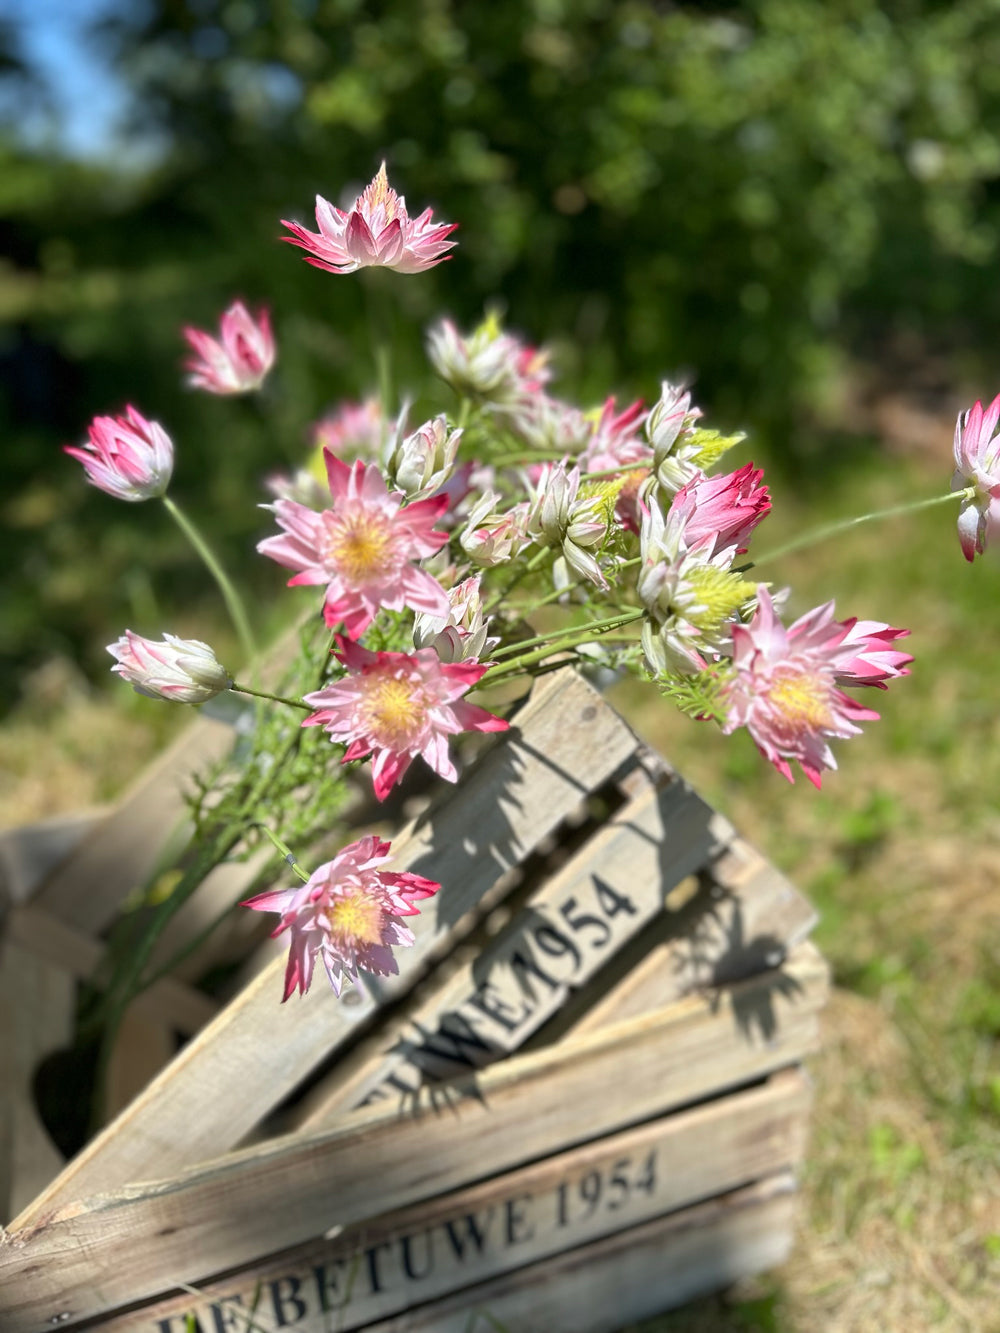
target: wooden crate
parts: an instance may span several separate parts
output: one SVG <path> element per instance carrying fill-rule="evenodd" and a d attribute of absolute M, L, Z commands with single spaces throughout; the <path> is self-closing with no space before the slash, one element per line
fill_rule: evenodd
<path fill-rule="evenodd" d="M 220 1010 L 185 978 L 168 978 L 130 1014 L 145 1054 L 157 1025 L 194 1034 L 181 1051 L 12 1221 L 0 1244 L 0 1323 L 9 1333 L 80 1326 L 167 1333 L 245 1329 L 610 1330 L 781 1260 L 790 1242 L 795 1169 L 801 1160 L 810 1092 L 801 1061 L 815 1047 L 827 969 L 807 939 L 814 914 L 799 894 L 633 734 L 582 678 L 566 671 L 540 680 L 509 733 L 393 841 L 394 862 L 445 885 L 416 923 L 417 945 L 399 953 L 400 975 L 337 999 L 317 985 L 305 998 L 279 1005 L 284 958 L 270 945 L 269 962 Z M 96 940 L 155 848 L 149 832 L 132 847 L 130 808 L 165 801 L 161 769 L 29 895 L 10 905 L 0 979 L 15 990 L 33 966 L 60 974 Z M 224 744 L 210 722 L 198 721 L 189 742 L 203 751 Z M 221 892 L 231 894 L 246 870 L 225 866 Z M 164 764 L 183 772 L 184 740 Z M 97 885 L 89 918 L 80 892 Z M 18 1036 L 22 1062 L 38 1050 Z"/>

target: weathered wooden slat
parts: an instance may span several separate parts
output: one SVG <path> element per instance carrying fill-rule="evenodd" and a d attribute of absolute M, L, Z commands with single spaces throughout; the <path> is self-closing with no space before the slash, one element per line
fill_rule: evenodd
<path fill-rule="evenodd" d="M 794 886 L 745 841 L 737 837 L 712 867 L 701 888 L 682 907 L 662 920 L 659 933 L 637 940 L 634 952 L 621 958 L 621 975 L 613 986 L 586 1006 L 566 1007 L 559 1017 L 558 1033 L 594 1031 L 604 1024 L 636 1016 L 691 992 L 694 988 L 724 984 L 776 966 L 807 937 L 817 921 L 816 911 Z"/>
<path fill-rule="evenodd" d="M 399 1100 L 411 1096 L 422 1083 L 454 1073 L 459 1067 L 481 1067 L 513 1051 L 565 1004 L 568 994 L 587 985 L 612 956 L 662 910 L 671 888 L 722 851 L 733 834 L 731 826 L 678 779 L 660 790 L 648 786 L 591 836 L 564 867 L 531 895 L 506 929 L 384 1035 L 383 1054 L 346 1078 L 336 1072 L 330 1076 L 330 1091 L 321 1102 L 315 1101 L 302 1126 L 310 1130 L 331 1124 L 341 1112 L 377 1097 Z"/>
<path fill-rule="evenodd" d="M 73 981 L 86 979 L 96 974 L 101 966 L 105 951 L 104 946 L 78 929 L 64 924 L 59 919 L 29 903 L 12 909 L 7 918 L 4 938 L 64 971 Z M 219 1010 L 219 1004 L 200 992 L 170 977 L 164 977 L 136 998 L 132 1005 L 149 1017 L 158 1017 L 166 1027 L 172 1027 L 185 1034 L 195 1032 L 212 1019 Z"/>
<path fill-rule="evenodd" d="M 268 1259 L 261 1264 L 200 1285 L 200 1300 L 186 1293 L 101 1322 L 108 1333 L 182 1333 L 190 1316 L 205 1330 L 214 1329 L 227 1311 L 249 1311 L 259 1294 L 258 1318 L 267 1327 L 320 1328 L 323 1315 L 342 1333 L 450 1293 L 795 1166 L 802 1152 L 811 1089 L 802 1070 L 787 1070 L 758 1086 L 555 1156 L 465 1190 Z"/>
<path fill-rule="evenodd" d="M 128 1187 L 117 1194 L 68 1205 L 47 1216 L 32 1209 L 33 1225 L 18 1223 L 0 1244 L 0 1304 L 6 1333 L 25 1333 L 51 1323 L 84 1319 L 248 1263 L 337 1227 L 349 1226 L 494 1174 L 613 1132 L 727 1089 L 738 1088 L 801 1060 L 817 1042 L 816 1014 L 826 994 L 826 969 L 815 950 L 805 944 L 782 972 L 759 975 L 711 997 L 691 996 L 666 1011 L 602 1030 L 544 1052 L 514 1058 L 445 1088 L 434 1112 L 402 1117 L 394 1110 L 365 1109 L 321 1135 L 295 1135 L 235 1153 L 156 1185 Z M 745 1021 L 752 1014 L 767 1014 L 766 1026 Z"/>
<path fill-rule="evenodd" d="M 144 773 L 111 814 L 90 830 L 81 845 L 51 873 L 34 895 L 34 904 L 67 924 L 96 937 L 114 918 L 125 895 L 146 881 L 157 866 L 170 831 L 185 818 L 186 809 L 181 789 L 191 773 L 221 758 L 233 744 L 233 733 L 230 727 L 206 717 L 198 717 Z"/>
<path fill-rule="evenodd" d="M 63 1156 L 53 1144 L 34 1105 L 33 1080 L 38 1064 L 48 1055 L 69 1044 L 74 1028 L 76 1002 L 75 983 L 65 972 L 6 939 L 0 945 L 0 1219 L 8 1219 L 25 1206 L 63 1165 Z"/>
<path fill-rule="evenodd" d="M 453 794 L 410 828 L 394 845 L 394 864 L 436 879 L 445 887 L 414 922 L 416 944 L 399 952 L 400 975 L 370 989 L 358 1004 L 343 1004 L 317 984 L 305 998 L 280 1005 L 284 959 L 277 959 L 198 1035 L 134 1103 L 76 1158 L 20 1221 L 41 1217 L 59 1204 L 132 1181 L 162 1175 L 222 1153 L 235 1144 L 328 1055 L 349 1040 L 385 999 L 403 994 L 446 943 L 458 937 L 483 896 L 592 790 L 618 769 L 638 745 L 626 725 L 587 683 L 570 671 L 540 680 L 509 736 L 486 753 Z"/>
<path fill-rule="evenodd" d="M 759 1183 L 572 1250 L 547 1261 L 367 1327 L 366 1333 L 581 1333 L 603 1333 L 678 1306 L 784 1261 L 791 1246 L 796 1187 L 790 1174 L 782 1173 Z M 301 1333 L 327 1333 L 321 1324 L 302 1327 Z"/>

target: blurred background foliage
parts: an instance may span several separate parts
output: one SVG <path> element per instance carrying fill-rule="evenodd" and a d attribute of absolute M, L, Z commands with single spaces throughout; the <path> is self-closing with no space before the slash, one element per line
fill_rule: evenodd
<path fill-rule="evenodd" d="M 830 389 L 844 374 L 919 375 L 929 356 L 988 391 L 993 381 L 968 348 L 990 349 L 1000 310 L 1000 284 L 989 282 L 1000 243 L 1000 7 L 998 0 L 765 0 L 711 5 L 624 0 L 118 0 L 92 34 L 128 91 L 128 121 L 103 153 L 84 161 L 18 132 L 26 110 L 47 96 L 10 23 L 0 29 L 0 219 L 5 257 L 0 268 L 4 524 L 13 536 L 0 620 L 7 647 L 3 699 L 13 703 L 26 668 L 62 654 L 104 673 L 103 644 L 126 622 L 148 633 L 198 624 L 195 566 L 156 506 L 125 506 L 88 488 L 58 446 L 81 438 L 89 418 L 133 404 L 168 427 L 178 447 L 175 493 L 212 527 L 224 554 L 271 589 L 280 579 L 245 556 L 268 525 L 257 509 L 263 475 L 304 450 L 311 421 L 336 402 L 374 387 L 368 307 L 377 273 L 346 280 L 312 270 L 277 240 L 283 216 L 312 224 L 313 194 L 348 202 L 383 159 L 410 206 L 462 224 L 454 262 L 390 285 L 398 387 L 416 393 L 423 377 L 422 326 L 444 312 L 468 326 L 493 306 L 530 339 L 555 342 L 562 394 L 656 396 L 660 377 L 689 374 L 715 425 L 753 431 L 755 450 L 805 484 L 855 456 L 838 446 Z M 260 401 L 218 400 L 180 391 L 181 324 L 211 325 L 235 295 L 273 307 L 280 367 Z"/>

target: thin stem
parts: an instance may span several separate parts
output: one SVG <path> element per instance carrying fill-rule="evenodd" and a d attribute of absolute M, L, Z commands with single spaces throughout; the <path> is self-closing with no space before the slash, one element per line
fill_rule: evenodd
<path fill-rule="evenodd" d="M 288 706 L 309 712 L 313 711 L 312 706 L 305 702 L 268 692 L 255 689 L 241 683 L 233 682 L 230 687 L 231 691 L 245 694 L 258 698 L 270 700 L 284 704 Z"/>
<path fill-rule="evenodd" d="M 243 603 L 235 587 L 200 532 L 190 519 L 168 495 L 163 495 L 162 500 L 165 507 L 200 557 L 214 579 L 221 593 L 238 636 L 248 664 L 254 662 L 257 656 L 257 649 Z"/>
<path fill-rule="evenodd" d="M 937 506 L 956 500 L 972 499 L 975 495 L 975 487 L 970 487 L 960 490 L 931 498 L 893 506 L 825 525 L 766 552 L 744 567 L 751 570 L 766 562 L 816 544 L 866 522 L 900 516 Z"/>
<path fill-rule="evenodd" d="M 490 460 L 491 466 L 498 467 L 511 467 L 534 463 L 551 462 L 557 461 L 564 456 L 550 451 L 523 452 L 500 457 Z"/>
<path fill-rule="evenodd" d="M 638 609 L 601 622 L 592 622 L 567 633 L 560 639 L 556 639 L 533 651 L 521 654 L 507 662 L 503 662 L 487 671 L 478 682 L 479 688 L 511 674 L 515 674 L 556 653 L 573 649 L 581 643 L 586 642 L 605 631 L 621 628 L 638 620 L 645 614 L 643 610 Z"/>
<path fill-rule="evenodd" d="M 280 839 L 263 823 L 256 820 L 252 826 L 258 828 L 265 835 L 302 882 L 308 882 L 310 876 L 297 861 L 294 855 L 284 842 Z"/>
<path fill-rule="evenodd" d="M 569 627 L 563 626 L 557 629 L 497 650 L 493 655 L 498 660 L 545 643 L 550 643 L 568 635 L 573 637 L 582 633 L 597 633 L 629 623 L 642 612 L 630 611 L 619 613 L 615 616 L 592 621 L 579 625 Z"/>

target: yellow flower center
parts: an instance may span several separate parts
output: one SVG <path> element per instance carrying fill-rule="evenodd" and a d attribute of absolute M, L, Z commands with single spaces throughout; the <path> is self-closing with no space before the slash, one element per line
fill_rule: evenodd
<path fill-rule="evenodd" d="M 382 942 L 383 912 L 379 902 L 360 891 L 353 894 L 335 898 L 330 904 L 327 913 L 332 933 L 352 943 L 375 944 Z"/>
<path fill-rule="evenodd" d="M 417 682 L 385 676 L 367 678 L 368 686 L 365 702 L 365 719 L 369 732 L 388 748 L 399 749 L 408 745 L 424 709 Z"/>
<path fill-rule="evenodd" d="M 820 731 L 830 724 L 829 683 L 821 677 L 798 671 L 782 671 L 774 675 L 768 694 L 769 701 L 793 728 Z"/>
<path fill-rule="evenodd" d="M 392 531 L 382 516 L 366 513 L 357 513 L 336 522 L 329 534 L 326 555 L 327 559 L 348 584 L 357 587 L 390 574 L 396 565 Z"/>

